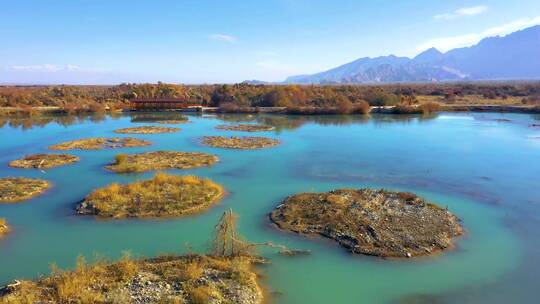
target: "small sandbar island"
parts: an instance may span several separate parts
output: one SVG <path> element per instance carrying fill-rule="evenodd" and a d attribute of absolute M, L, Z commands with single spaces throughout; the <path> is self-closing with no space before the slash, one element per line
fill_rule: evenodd
<path fill-rule="evenodd" d="M 284 230 L 309 235 L 319 235 L 336 241 L 353 253 L 370 255 L 382 257 L 413 257 L 427 255 L 445 250 L 453 247 L 453 239 L 463 233 L 459 219 L 447 210 L 429 202 L 411 193 L 393 192 L 384 190 L 362 189 L 343 189 L 322 193 L 304 193 L 290 196 L 270 214 L 270 219 L 280 228 Z"/>
<path fill-rule="evenodd" d="M 79 161 L 79 157 L 73 155 L 67 154 L 31 154 L 33 155 L 28 155 L 21 159 L 15 160 L 10 162 L 9 166 L 17 168 L 25 168 L 46 169 L 65 165 L 73 163 Z"/>
<path fill-rule="evenodd" d="M 39 179 L 20 177 L 8 177 L 4 178 L 0 178 L 0 203 L 12 203 L 27 200 L 33 197 L 41 194 L 50 187 L 50 183 L 48 181 Z"/>
<path fill-rule="evenodd" d="M 220 125 L 216 126 L 216 129 L 222 130 L 235 131 L 254 132 L 258 132 L 271 131 L 275 129 L 275 127 L 273 126 L 262 125 L 252 124 L 240 124 L 236 125 Z"/>
<path fill-rule="evenodd" d="M 118 129 L 113 132 L 124 134 L 151 134 L 168 133 L 172 133 L 177 132 L 181 130 L 180 128 L 169 127 L 155 126 L 141 126 L 137 127 L 133 127 Z"/>
<path fill-rule="evenodd" d="M 137 260 L 125 257 L 113 264 L 101 261 L 93 265 L 87 265 L 83 258 L 79 258 L 75 269 L 71 271 L 55 270 L 49 277 L 42 277 L 34 281 L 22 280 L 6 286 L 0 296 L 0 302 L 5 303 L 170 303 L 259 304 L 263 302 L 263 294 L 258 284 L 256 274 L 251 269 L 252 260 L 247 257 L 216 257 L 197 255 L 165 256 L 156 258 Z"/>
<path fill-rule="evenodd" d="M 6 219 L 4 218 L 0 218 L 0 238 L 1 238 L 10 231 L 10 227 L 9 227 Z"/>
<path fill-rule="evenodd" d="M 158 173 L 151 179 L 123 185 L 115 183 L 96 190 L 86 197 L 76 208 L 77 214 L 82 215 L 93 215 L 105 218 L 121 218 L 132 217 L 141 218 L 172 217 L 202 212 L 221 200 L 225 192 L 223 188 L 210 180 L 192 176 L 180 176 Z"/>
<path fill-rule="evenodd" d="M 218 157 L 214 155 L 206 153 L 192 152 L 159 151 L 149 152 L 137 154 L 118 154 L 115 158 L 115 163 L 105 167 L 107 169 L 119 173 L 123 173 L 142 172 L 155 170 L 178 169 L 189 169 L 212 165 L 220 160 Z"/>
<path fill-rule="evenodd" d="M 77 140 L 69 141 L 54 145 L 48 147 L 53 150 L 72 150 L 76 149 L 85 150 L 95 150 L 110 149 L 119 148 L 138 147 L 147 146 L 151 145 L 151 142 L 145 140 L 129 137 L 116 137 L 112 138 L 86 138 Z"/>
<path fill-rule="evenodd" d="M 280 141 L 272 138 L 264 137 L 252 137 L 246 136 L 242 137 L 230 136 L 232 137 L 220 136 L 206 136 L 202 138 L 201 142 L 206 145 L 214 147 L 236 149 L 258 149 L 270 147 L 280 144 Z"/>

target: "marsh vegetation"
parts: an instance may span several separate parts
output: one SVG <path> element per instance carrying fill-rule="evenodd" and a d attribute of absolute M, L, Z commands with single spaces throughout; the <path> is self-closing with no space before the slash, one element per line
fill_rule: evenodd
<path fill-rule="evenodd" d="M 56 167 L 74 163 L 79 161 L 79 157 L 73 155 L 67 154 L 45 154 L 34 154 L 28 155 L 21 159 L 15 160 L 10 162 L 8 166 L 19 168 L 29 168 L 44 169 Z"/>
<path fill-rule="evenodd" d="M 42 193 L 50 187 L 50 183 L 48 181 L 40 179 L 21 177 L 7 177 L 5 178 L 0 178 L 0 203 L 12 203 L 27 200 Z"/>
<path fill-rule="evenodd" d="M 116 155 L 114 163 L 105 167 L 109 170 L 120 173 L 142 172 L 155 170 L 178 169 L 187 169 L 196 168 L 204 166 L 209 166 L 219 161 L 218 157 L 214 155 L 206 153 L 194 152 L 159 151 L 158 151 L 150 152 L 136 154 L 120 154 Z"/>
<path fill-rule="evenodd" d="M 180 128 L 167 127 L 155 126 L 140 126 L 138 127 L 131 127 L 119 129 L 115 130 L 116 133 L 127 134 L 151 134 L 168 133 L 172 133 L 180 131 Z"/>
<path fill-rule="evenodd" d="M 281 143 L 280 141 L 272 138 L 266 137 L 250 137 L 246 136 L 242 137 L 230 136 L 232 137 L 220 136 L 206 136 L 202 138 L 202 143 L 209 146 L 222 148 L 241 149 L 258 149 L 275 146 Z"/>
<path fill-rule="evenodd" d="M 77 213 L 81 215 L 94 215 L 100 217 L 122 218 L 127 217 L 170 217 L 196 213 L 209 208 L 220 200 L 225 192 L 223 188 L 210 180 L 192 176 L 179 176 L 162 173 L 157 173 L 152 179 L 139 181 L 128 184 L 113 183 L 108 186 L 96 190 L 86 197 L 77 207 Z"/>
<path fill-rule="evenodd" d="M 75 149 L 88 150 L 115 149 L 116 148 L 139 147 L 151 145 L 151 142 L 144 140 L 135 138 L 127 137 L 115 137 L 113 138 L 87 138 L 64 142 L 62 143 L 50 146 L 49 148 L 53 150 L 71 150 Z"/>

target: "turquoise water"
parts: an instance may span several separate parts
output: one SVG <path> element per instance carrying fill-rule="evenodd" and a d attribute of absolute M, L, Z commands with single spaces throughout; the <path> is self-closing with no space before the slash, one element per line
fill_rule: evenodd
<path fill-rule="evenodd" d="M 309 249 L 313 253 L 308 256 L 287 257 L 278 255 L 274 250 L 262 249 L 260 253 L 270 259 L 271 264 L 259 268 L 263 283 L 271 294 L 272 303 L 535 303 L 540 267 L 536 260 L 540 250 L 540 129 L 528 127 L 540 117 L 518 114 L 441 114 L 435 117 L 375 115 L 368 119 L 357 116 L 190 115 L 191 123 L 179 125 L 183 131 L 176 133 L 132 136 L 153 141 L 150 147 L 95 151 L 71 151 L 82 159 L 79 163 L 45 171 L 8 168 L 7 163 L 26 154 L 46 152 L 49 145 L 78 138 L 100 136 L 119 136 L 112 131 L 118 128 L 145 124 L 146 116 L 57 117 L 34 119 L 5 120 L 0 129 L 0 176 L 23 176 L 44 178 L 53 182 L 53 188 L 43 195 L 19 204 L 0 205 L 0 217 L 6 217 L 15 231 L 0 241 L 0 283 L 21 277 L 30 278 L 47 273 L 52 261 L 63 267 L 72 267 L 78 254 L 89 256 L 98 254 L 117 259 L 126 249 L 136 256 L 151 256 L 163 253 L 205 252 L 213 227 L 223 210 L 231 208 L 240 215 L 239 230 L 251 242 L 273 241 L 297 249 Z M 285 196 L 304 191 L 325 191 L 340 187 L 381 187 L 416 192 L 448 208 L 462 219 L 467 234 L 457 240 L 457 249 L 437 256 L 408 260 L 385 260 L 373 257 L 353 256 L 329 241 L 301 237 L 276 230 L 269 222 L 267 215 Z M 149 177 L 154 173 L 117 175 L 102 169 L 118 152 L 132 153 L 152 150 L 202 151 L 217 154 L 221 161 L 212 167 L 192 170 L 170 170 L 176 174 L 194 174 L 208 177 L 224 185 L 229 194 L 219 205 L 200 215 L 168 220 L 101 220 L 73 215 L 73 206 L 93 189 L 115 181 L 126 182 Z M 202 146 L 197 139 L 205 135 L 246 135 L 246 133 L 216 130 L 215 125 L 239 121 L 256 122 L 276 125 L 276 131 L 259 133 L 282 140 L 281 146 L 255 151 L 236 151 Z M 500 118 L 511 119 L 501 123 Z"/>

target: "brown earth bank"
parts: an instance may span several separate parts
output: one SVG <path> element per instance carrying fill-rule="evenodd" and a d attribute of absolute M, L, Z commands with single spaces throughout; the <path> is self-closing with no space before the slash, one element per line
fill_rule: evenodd
<path fill-rule="evenodd" d="M 281 143 L 280 141 L 272 138 L 264 137 L 250 137 L 246 136 L 242 137 L 230 136 L 232 137 L 220 136 L 206 136 L 202 138 L 201 142 L 206 145 L 214 147 L 226 148 L 237 149 L 258 149 L 275 146 Z"/>
<path fill-rule="evenodd" d="M 125 256 L 116 263 L 101 261 L 89 266 L 80 256 L 73 271 L 61 271 L 54 266 L 51 275 L 33 280 L 21 280 L 0 289 L 0 303 L 143 303 L 228 304 L 232 303 L 243 304 L 259 304 L 263 302 L 263 294 L 257 282 L 257 275 L 252 271 L 251 266 L 254 260 L 248 257 L 217 257 L 198 255 L 188 255 L 184 256 L 164 256 L 156 258 L 135 260 Z"/>
<path fill-rule="evenodd" d="M 155 126 L 141 126 L 137 127 L 133 127 L 118 129 L 113 132 L 124 134 L 149 134 L 168 133 L 172 133 L 180 131 L 180 128 L 165 127 Z"/>
<path fill-rule="evenodd" d="M 361 189 L 341 189 L 323 193 L 302 193 L 288 197 L 275 210 L 270 213 L 270 219 L 281 229 L 297 233 L 309 235 L 317 235 L 332 239 L 353 253 L 370 255 L 382 257 L 413 257 L 427 255 L 453 248 L 453 239 L 463 233 L 459 219 L 447 210 L 429 202 L 411 193 L 395 192 L 385 190 Z"/>
<path fill-rule="evenodd" d="M 34 154 L 30 155 L 27 155 L 23 158 L 9 162 L 9 166 L 17 168 L 30 168 L 45 169 L 70 164 L 79 161 L 79 157 L 73 155 L 67 154 Z"/>
<path fill-rule="evenodd" d="M 237 131 L 254 132 L 271 131 L 275 129 L 275 127 L 273 126 L 260 125 L 252 124 L 240 124 L 238 125 L 220 125 L 216 126 L 216 129 L 222 130 Z"/>
<path fill-rule="evenodd" d="M 206 153 L 194 152 L 159 151 L 158 151 L 149 152 L 136 154 L 118 154 L 115 159 L 115 163 L 106 166 L 107 169 L 116 172 L 121 173 L 140 172 L 156 170 L 177 169 L 189 169 L 212 165 L 220 160 L 218 157 L 214 155 Z"/>
<path fill-rule="evenodd" d="M 136 217 L 140 218 L 155 217 L 173 217 L 201 212 L 209 208 L 221 200 L 225 191 L 222 186 L 209 180 L 193 176 L 179 176 L 162 173 L 157 173 L 152 179 L 139 181 L 128 184 L 120 184 L 114 183 L 108 186 L 96 190 L 86 197 L 76 208 L 77 215 L 93 215 L 106 218 L 115 218 Z"/>
<path fill-rule="evenodd" d="M 0 178 L 0 203 L 12 203 L 27 200 L 33 197 L 41 194 L 50 187 L 50 183 L 48 181 L 39 179 L 20 177 L 8 177 L 4 178 Z"/>
<path fill-rule="evenodd" d="M 116 148 L 139 147 L 151 145 L 151 142 L 144 140 L 135 138 L 127 137 L 116 137 L 112 138 L 87 138 L 64 142 L 62 143 L 50 146 L 49 149 L 56 150 L 71 150 L 73 149 L 90 150 L 113 149 Z"/>

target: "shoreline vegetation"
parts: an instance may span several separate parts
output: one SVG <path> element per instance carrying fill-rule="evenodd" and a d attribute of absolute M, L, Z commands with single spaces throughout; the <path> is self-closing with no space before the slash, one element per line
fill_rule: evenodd
<path fill-rule="evenodd" d="M 251 149 L 259 149 L 276 146 L 280 144 L 280 141 L 272 138 L 266 137 L 258 137 L 246 136 L 242 137 L 230 136 L 231 137 L 223 136 L 203 136 L 201 142 L 205 145 L 221 148 L 236 149 L 242 149 L 246 150 Z"/>
<path fill-rule="evenodd" d="M 193 176 L 179 176 L 162 173 L 158 173 L 148 180 L 137 181 L 129 184 L 122 184 L 114 183 L 94 191 L 76 206 L 76 214 L 81 215 L 92 215 L 104 218 L 121 218 L 132 217 L 141 218 L 174 217 L 197 213 L 201 212 L 211 207 L 220 201 L 224 195 L 225 191 L 222 186 L 209 180 Z"/>
<path fill-rule="evenodd" d="M 236 125 L 219 125 L 215 128 L 219 130 L 236 131 L 254 132 L 258 132 L 271 131 L 275 129 L 275 127 L 273 126 L 262 125 L 252 124 L 240 124 Z"/>
<path fill-rule="evenodd" d="M 171 255 L 145 259 L 133 259 L 126 253 L 119 261 L 112 263 L 102 259 L 91 265 L 87 264 L 85 257 L 79 256 L 74 270 L 68 271 L 59 270 L 53 263 L 50 275 L 32 281 L 26 280 L 16 281 L 0 290 L 0 303 L 189 303 L 194 304 L 217 303 L 259 304 L 263 303 L 263 294 L 257 280 L 257 275 L 251 268 L 257 259 L 246 256 L 216 256 L 189 254 L 182 256 Z"/>
<path fill-rule="evenodd" d="M 151 145 L 151 142 L 145 140 L 129 137 L 116 137 L 112 138 L 88 138 L 73 140 L 50 146 L 49 149 L 56 150 L 72 150 L 76 149 L 85 150 L 91 150 L 112 149 L 119 148 L 138 147 L 147 146 Z"/>
<path fill-rule="evenodd" d="M 180 128 L 167 127 L 155 126 L 140 126 L 138 127 L 130 127 L 126 128 L 118 129 L 114 131 L 115 133 L 126 134 L 149 134 L 168 133 L 172 133 L 177 132 L 181 130 Z"/>
<path fill-rule="evenodd" d="M 463 229 L 458 218 L 445 209 L 429 202 L 411 193 L 366 189 L 341 189 L 323 193 L 302 193 L 288 197 L 270 213 L 270 219 L 280 229 L 305 235 L 321 236 L 335 241 L 352 253 L 394 258 L 407 258 L 428 255 L 453 248 L 453 239 L 463 234 Z"/>
<path fill-rule="evenodd" d="M 389 113 L 431 113 L 435 104 L 443 111 L 514 111 L 522 113 L 540 113 L 540 82 L 536 81 L 513 82 L 467 82 L 445 83 L 412 83 L 360 85 L 331 84 L 325 85 L 255 85 L 244 83 L 229 85 L 189 85 L 161 83 L 153 84 L 123 84 L 112 86 L 0 86 L 0 113 L 28 116 L 36 115 L 43 111 L 70 114 L 114 112 L 129 108 L 129 100 L 133 98 L 182 98 L 186 103 L 199 104 L 206 107 L 217 107 L 219 112 L 264 112 L 268 109 L 283 108 L 282 113 L 297 114 L 367 114 L 370 110 L 389 109 Z"/>
<path fill-rule="evenodd" d="M 80 161 L 79 157 L 73 155 L 67 154 L 33 154 L 24 156 L 22 159 L 12 160 L 9 164 L 10 167 L 21 168 L 25 168 L 46 169 L 65 165 L 74 163 Z"/>
<path fill-rule="evenodd" d="M 194 152 L 159 151 L 158 151 L 151 152 L 148 152 L 136 154 L 120 154 L 116 155 L 114 163 L 107 166 L 105 168 L 113 172 L 122 173 L 143 172 L 148 171 L 172 169 L 188 169 L 206 166 L 210 166 L 218 162 L 219 158 L 214 155 L 206 153 Z"/>
<path fill-rule="evenodd" d="M 51 185 L 48 181 L 40 179 L 21 177 L 6 177 L 4 178 L 0 178 L 0 203 L 15 203 L 30 199 L 36 196 L 40 195 L 48 189 L 49 189 Z"/>

